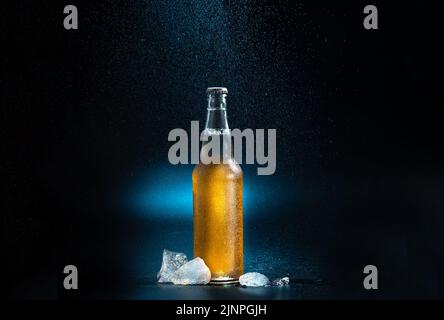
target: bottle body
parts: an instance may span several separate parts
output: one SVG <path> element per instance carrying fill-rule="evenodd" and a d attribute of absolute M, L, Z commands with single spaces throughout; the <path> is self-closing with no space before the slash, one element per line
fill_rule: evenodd
<path fill-rule="evenodd" d="M 211 271 L 213 283 L 227 283 L 235 281 L 243 274 L 243 207 L 242 203 L 243 177 L 241 167 L 233 161 L 221 164 L 199 164 L 194 168 L 192 177 L 193 183 L 194 234 L 194 255 L 203 259 Z"/>

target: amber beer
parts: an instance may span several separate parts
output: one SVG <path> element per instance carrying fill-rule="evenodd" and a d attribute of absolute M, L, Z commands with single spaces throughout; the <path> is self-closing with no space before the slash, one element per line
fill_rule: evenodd
<path fill-rule="evenodd" d="M 243 272 L 243 208 L 242 204 L 243 174 L 239 165 L 235 162 L 230 150 L 223 147 L 222 152 L 221 163 L 217 164 L 213 163 L 208 164 L 198 163 L 192 173 L 193 190 L 194 232 L 194 256 L 202 258 L 210 269 L 212 276 L 211 283 L 218 284 L 236 283 Z M 226 114 L 226 98 L 227 88 L 216 87 L 207 89 L 208 100 L 207 117 L 204 135 L 222 136 L 226 137 L 230 135 Z M 205 156 L 201 153 L 201 159 Z"/>

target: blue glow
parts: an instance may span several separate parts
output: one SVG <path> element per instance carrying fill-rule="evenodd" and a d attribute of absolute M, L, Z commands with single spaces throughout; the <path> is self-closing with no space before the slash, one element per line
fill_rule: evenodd
<path fill-rule="evenodd" d="M 193 204 L 192 203 L 192 183 L 191 179 L 192 171 L 192 166 L 163 166 L 144 174 L 141 174 L 126 194 L 125 201 L 126 206 L 133 210 L 135 215 L 145 217 L 152 216 L 165 217 L 180 216 L 186 218 L 192 219 Z M 244 215 L 260 213 L 265 209 L 273 207 L 285 200 L 288 189 L 280 185 L 273 176 L 258 176 L 244 172 Z"/>
<path fill-rule="evenodd" d="M 139 174 L 138 178 L 131 182 L 132 184 L 126 194 L 125 204 L 133 210 L 136 215 L 141 216 L 176 216 L 178 215 L 192 218 L 192 184 L 191 182 L 192 166 L 165 166 L 156 168 L 147 172 Z"/>

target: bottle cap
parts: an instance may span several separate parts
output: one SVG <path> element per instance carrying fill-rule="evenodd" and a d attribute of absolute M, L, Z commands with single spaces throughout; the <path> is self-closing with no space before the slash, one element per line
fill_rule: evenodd
<path fill-rule="evenodd" d="M 214 94 L 228 94 L 228 92 L 227 88 L 223 87 L 210 87 L 206 89 L 207 95 Z"/>

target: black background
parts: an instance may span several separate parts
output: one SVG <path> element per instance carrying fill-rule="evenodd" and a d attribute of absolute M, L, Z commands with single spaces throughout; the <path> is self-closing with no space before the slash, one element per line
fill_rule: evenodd
<path fill-rule="evenodd" d="M 1 133 L 2 141 L 1 176 L 4 186 L 1 207 L 2 223 L 1 295 L 8 298 L 101 297 L 122 297 L 121 289 L 127 281 L 121 239 L 143 232 L 154 233 L 155 218 L 144 226 L 115 207 L 114 200 L 129 177 L 147 167 L 155 169 L 166 162 L 168 132 L 175 127 L 189 128 L 189 120 L 203 120 L 206 86 L 225 85 L 230 91 L 230 123 L 233 127 L 278 128 L 278 168 L 275 181 L 298 182 L 313 199 L 298 208 L 283 204 L 274 216 L 263 220 L 268 226 L 255 232 L 274 232 L 296 247 L 298 241 L 310 243 L 322 260 L 319 276 L 334 288 L 325 297 L 442 298 L 444 294 L 443 217 L 443 152 L 441 136 L 442 74 L 438 9 L 428 4 L 402 5 L 373 3 L 379 8 L 380 29 L 367 31 L 362 26 L 364 2 L 338 3 L 270 1 L 221 1 L 210 10 L 198 5 L 170 3 L 161 5 L 154 1 L 76 1 L 79 12 L 79 30 L 63 30 L 63 7 L 68 4 L 61 1 L 30 2 L 16 1 L 2 7 Z M 82 271 L 83 289 L 68 295 L 60 288 L 63 265 L 75 263 Z M 377 294 L 362 291 L 362 269 L 367 263 L 379 266 L 382 287 Z M 296 219 L 293 210 L 307 211 Z M 218 33 L 218 25 L 226 25 L 225 33 Z M 214 23 L 201 23 L 214 18 Z"/>

